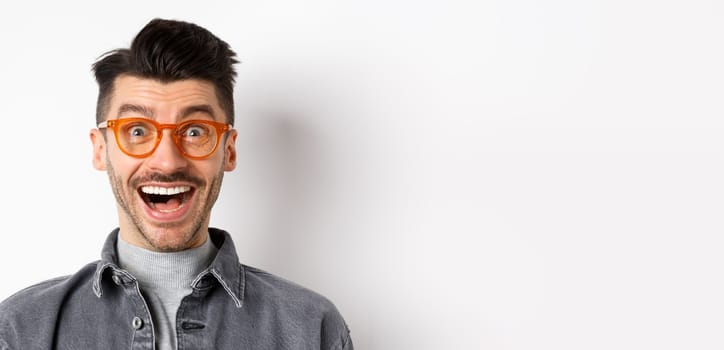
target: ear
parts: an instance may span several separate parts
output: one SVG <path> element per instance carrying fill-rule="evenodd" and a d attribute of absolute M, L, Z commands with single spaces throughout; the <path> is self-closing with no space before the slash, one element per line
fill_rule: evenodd
<path fill-rule="evenodd" d="M 237 131 L 232 128 L 229 132 L 225 142 L 224 163 L 224 171 L 233 171 L 236 167 L 237 155 L 236 151 L 236 147 Z"/>
<path fill-rule="evenodd" d="M 94 128 L 90 132 L 90 137 L 93 147 L 93 156 L 92 160 L 94 168 L 98 170 L 105 171 L 106 169 L 106 159 L 107 155 L 106 150 L 106 141 L 104 136 L 100 130 Z"/>

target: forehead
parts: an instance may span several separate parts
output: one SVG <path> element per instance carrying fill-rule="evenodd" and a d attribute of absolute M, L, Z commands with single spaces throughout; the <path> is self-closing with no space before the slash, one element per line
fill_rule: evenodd
<path fill-rule="evenodd" d="M 110 114 L 116 114 L 124 106 L 130 105 L 141 106 L 154 114 L 174 114 L 186 108 L 194 106 L 209 106 L 215 111 L 214 115 L 223 116 L 219 103 L 214 85 L 204 80 L 192 79 L 164 83 L 157 80 L 125 75 L 116 78 L 110 105 Z"/>

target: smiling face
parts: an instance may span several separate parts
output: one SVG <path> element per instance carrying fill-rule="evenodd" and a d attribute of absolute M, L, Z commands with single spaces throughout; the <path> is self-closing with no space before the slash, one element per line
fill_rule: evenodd
<path fill-rule="evenodd" d="M 162 139 L 153 153 L 144 158 L 135 158 L 124 153 L 117 144 L 112 129 L 91 130 L 91 139 L 94 148 L 93 161 L 95 169 L 107 171 L 117 203 L 121 236 L 125 241 L 140 247 L 157 251 L 178 251 L 193 248 L 202 244 L 207 236 L 211 210 L 219 194 L 224 172 L 234 170 L 236 163 L 235 141 L 237 134 L 233 129 L 220 136 L 220 145 L 207 159 L 193 160 L 182 155 L 173 140 L 170 129 L 164 130 Z M 148 118 L 162 124 L 176 124 L 189 120 L 207 120 L 226 123 L 227 119 L 219 104 L 213 84 L 204 81 L 192 79 L 166 83 L 154 80 L 121 75 L 114 81 L 114 90 L 106 116 L 106 120 L 129 118 Z"/>

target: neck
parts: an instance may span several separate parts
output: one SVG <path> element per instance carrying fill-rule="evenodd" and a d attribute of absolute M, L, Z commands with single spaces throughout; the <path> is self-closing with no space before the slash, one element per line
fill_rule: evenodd
<path fill-rule="evenodd" d="M 163 288 L 188 288 L 195 277 L 201 272 L 206 269 L 216 255 L 217 250 L 208 238 L 198 247 L 176 252 L 158 252 L 136 246 L 126 241 L 121 234 L 117 244 L 119 264 L 121 268 L 125 269 L 135 277 L 142 286 L 152 288 L 156 287 Z"/>

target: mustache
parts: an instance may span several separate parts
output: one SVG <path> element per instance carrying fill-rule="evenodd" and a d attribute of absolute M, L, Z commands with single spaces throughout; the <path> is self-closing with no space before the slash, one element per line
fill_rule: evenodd
<path fill-rule="evenodd" d="M 185 182 L 190 183 L 198 187 L 203 184 L 203 180 L 197 177 L 192 176 L 187 174 L 183 172 L 177 172 L 169 174 L 155 173 L 150 173 L 133 179 L 131 182 L 132 187 L 138 187 L 139 183 L 150 182 L 166 183 L 179 182 Z"/>

